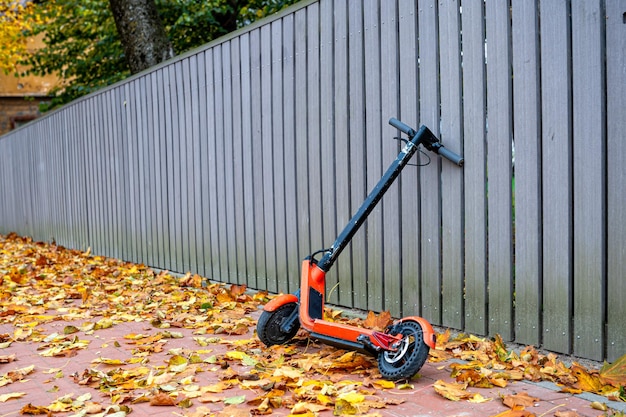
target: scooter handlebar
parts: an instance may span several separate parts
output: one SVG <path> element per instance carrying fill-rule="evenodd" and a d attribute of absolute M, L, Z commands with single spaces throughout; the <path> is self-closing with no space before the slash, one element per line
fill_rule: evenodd
<path fill-rule="evenodd" d="M 414 136 L 415 132 L 416 133 L 414 129 L 404 123 L 400 121 L 395 118 L 390 118 L 389 123 L 391 125 L 398 129 L 404 133 L 410 136 Z"/>
<path fill-rule="evenodd" d="M 447 159 L 460 167 L 462 167 L 464 163 L 464 158 L 454 152 L 447 149 L 443 146 L 440 146 L 437 151 L 437 153 L 441 156 L 446 158 Z"/>
<path fill-rule="evenodd" d="M 433 134 L 428 131 L 430 134 L 430 138 L 423 142 L 427 149 L 436 153 L 452 162 L 460 167 L 464 166 L 464 158 L 456 153 L 445 148 Z M 414 129 L 395 118 L 389 118 L 389 124 L 406 134 L 412 139 L 417 133 Z"/>

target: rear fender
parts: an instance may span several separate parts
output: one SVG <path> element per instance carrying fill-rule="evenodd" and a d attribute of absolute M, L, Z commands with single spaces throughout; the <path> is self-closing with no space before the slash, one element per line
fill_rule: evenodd
<path fill-rule="evenodd" d="M 283 294 L 276 297 L 264 305 L 263 311 L 272 312 L 284 305 L 291 303 L 298 303 L 299 301 L 298 297 L 293 294 Z"/>
<path fill-rule="evenodd" d="M 415 316 L 403 317 L 399 322 L 414 321 L 418 323 L 422 329 L 423 333 L 424 343 L 432 349 L 435 349 L 436 343 L 436 334 L 431 324 L 425 319 L 421 317 Z"/>

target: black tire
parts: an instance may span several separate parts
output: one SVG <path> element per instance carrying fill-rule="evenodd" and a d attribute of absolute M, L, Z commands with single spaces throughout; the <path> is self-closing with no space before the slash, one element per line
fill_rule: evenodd
<path fill-rule="evenodd" d="M 404 336 L 399 345 L 399 349 L 395 352 L 386 351 L 382 352 L 378 355 L 378 365 L 379 371 L 384 379 L 395 381 L 405 379 L 409 379 L 419 371 L 425 362 L 428 356 L 429 348 L 424 342 L 422 328 L 416 321 L 407 321 L 394 325 L 391 329 L 391 335 L 401 334 Z"/>
<path fill-rule="evenodd" d="M 286 343 L 292 339 L 296 334 L 301 326 L 297 320 L 290 332 L 284 332 L 280 329 L 283 323 L 292 313 L 298 307 L 298 303 L 288 303 L 271 312 L 263 311 L 257 323 L 257 334 L 260 340 L 267 346 L 282 344 Z"/>

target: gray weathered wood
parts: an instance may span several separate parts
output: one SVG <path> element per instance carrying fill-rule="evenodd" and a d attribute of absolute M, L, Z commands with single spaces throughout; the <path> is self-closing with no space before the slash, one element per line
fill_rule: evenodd
<path fill-rule="evenodd" d="M 295 113 L 295 127 L 296 135 L 294 139 L 294 147 L 299 150 L 295 153 L 297 186 L 295 196 L 297 204 L 296 218 L 297 222 L 299 255 L 299 261 L 312 252 L 310 221 L 308 174 L 309 157 L 307 127 L 308 116 L 307 107 L 307 62 L 308 58 L 307 45 L 307 9 L 296 11 L 295 18 L 294 51 L 295 81 L 296 88 L 294 101 Z M 300 281 L 299 274 L 297 278 L 298 286 Z"/>
<path fill-rule="evenodd" d="M 463 246 L 462 242 L 463 228 L 462 203 L 462 174 L 457 167 L 444 160 L 441 170 L 441 195 L 442 199 L 441 212 L 442 288 L 442 324 L 456 328 L 463 327 L 464 313 L 463 297 L 464 291 L 463 260 Z M 459 153 L 462 148 L 462 113 L 460 23 L 460 5 L 458 1 L 440 2 L 439 9 L 440 62 L 441 86 L 441 126 L 440 141 L 454 151 Z M 434 207 L 429 207 L 424 209 L 433 211 Z"/>
<path fill-rule="evenodd" d="M 401 303 L 402 315 L 421 315 L 420 303 L 421 297 L 420 252 L 420 229 L 419 225 L 420 211 L 419 199 L 420 191 L 419 176 L 420 168 L 411 166 L 405 168 L 399 180 L 400 195 L 401 225 L 401 251 L 399 260 L 401 265 Z M 411 126 L 418 128 L 420 123 L 419 116 L 419 100 L 418 89 L 420 80 L 418 76 L 418 44 L 417 9 L 415 0 L 400 0 L 398 10 L 398 27 L 400 55 L 399 70 L 399 89 L 401 93 L 399 99 L 400 108 L 396 117 Z M 416 164 L 419 160 L 416 155 L 410 163 Z"/>
<path fill-rule="evenodd" d="M 367 195 L 365 152 L 365 115 L 362 107 L 359 103 L 365 103 L 365 78 L 363 62 L 365 45 L 364 41 L 363 10 L 363 2 L 354 2 L 350 4 L 351 12 L 348 19 L 349 37 L 348 67 L 349 71 L 349 128 L 350 158 L 348 162 L 350 183 L 350 217 L 358 209 Z M 367 274 L 367 254 L 366 231 L 367 225 L 363 225 L 363 230 L 355 235 L 351 243 L 352 267 L 352 275 L 351 284 L 353 305 L 358 308 L 367 309 L 367 294 L 366 290 Z"/>
<path fill-rule="evenodd" d="M 246 194 L 244 194 L 244 184 L 243 161 L 241 157 L 243 148 L 242 125 L 242 103 L 241 99 L 242 93 L 241 54 L 241 50 L 239 38 L 236 38 L 231 41 L 231 60 L 230 64 L 232 89 L 232 111 L 233 125 L 232 132 L 233 140 L 232 153 L 231 157 L 233 161 L 233 189 L 234 197 L 233 204 L 235 236 L 236 258 L 237 271 L 236 277 L 232 277 L 233 281 L 239 284 L 246 284 L 247 274 L 245 222 L 246 213 L 244 209 L 244 202 L 246 198 Z"/>
<path fill-rule="evenodd" d="M 272 193 L 275 204 L 273 210 L 275 222 L 275 255 L 276 260 L 275 273 L 275 284 L 273 292 L 288 291 L 288 280 L 287 263 L 283 261 L 287 254 L 287 243 L 286 224 L 287 220 L 285 186 L 285 150 L 287 141 L 285 135 L 285 124 L 287 120 L 284 114 L 286 109 L 284 101 L 284 71 L 283 40 L 282 36 L 283 28 L 281 19 L 271 23 L 271 61 L 272 75 L 271 79 L 272 115 L 272 140 L 273 178 L 274 188 Z"/>
<path fill-rule="evenodd" d="M 255 233 L 255 212 L 256 200 L 254 196 L 253 180 L 254 176 L 253 164 L 255 149 L 255 136 L 252 132 L 251 85 L 250 36 L 246 35 L 241 37 L 240 45 L 241 51 L 240 55 L 241 59 L 241 95 L 242 107 L 241 111 L 242 129 L 242 149 L 241 147 L 244 180 L 242 190 L 244 194 L 243 206 L 245 214 L 243 221 L 245 229 L 246 251 L 246 282 L 249 287 L 256 281 L 256 256 Z"/>
<path fill-rule="evenodd" d="M 298 176 L 296 137 L 299 133 L 296 129 L 296 111 L 295 107 L 296 97 L 298 87 L 295 82 L 295 16 L 291 14 L 283 18 L 283 53 L 282 57 L 283 63 L 284 139 L 283 145 L 284 149 L 285 208 L 286 236 L 286 250 L 280 262 L 285 266 L 287 286 L 283 291 L 296 292 L 300 285 L 299 275 L 300 261 L 304 256 L 299 246 L 298 224 L 299 220 L 297 196 Z"/>
<path fill-rule="evenodd" d="M 392 117 L 398 117 L 399 65 L 398 12 L 396 2 L 388 2 L 382 1 L 380 7 L 381 77 L 381 116 L 380 123 L 377 129 L 381 144 L 382 166 L 384 170 L 395 160 L 403 144 L 393 139 L 396 132 L 387 122 Z M 383 309 L 390 312 L 395 317 L 399 317 L 402 311 L 401 298 L 401 264 L 399 257 L 401 250 L 401 220 L 399 184 L 392 185 L 383 198 L 381 205 L 381 209 L 383 217 L 382 226 L 382 245 L 385 249 L 383 255 L 382 291 L 384 295 L 383 300 Z"/>
<path fill-rule="evenodd" d="M 606 335 L 607 361 L 614 362 L 626 352 L 626 333 L 624 329 L 624 317 L 626 317 L 626 304 L 623 299 L 626 292 L 626 281 L 623 276 L 626 269 L 626 207 L 624 203 L 624 189 L 626 189 L 626 173 L 624 169 L 624 161 L 626 161 L 626 143 L 623 138 L 626 127 L 626 118 L 623 113 L 626 108 L 626 26 L 623 19 L 626 12 L 622 0 L 606 0 L 606 65 L 607 97 L 607 234 L 607 331 Z"/>
<path fill-rule="evenodd" d="M 344 0 L 334 2 L 334 37 L 332 41 L 334 46 L 333 60 L 334 64 L 334 86 L 332 94 L 334 101 L 335 110 L 333 131 L 334 135 L 335 152 L 334 165 L 336 180 L 335 184 L 336 214 L 336 235 L 347 224 L 351 216 L 350 191 L 352 185 L 350 181 L 350 167 L 349 162 L 351 149 L 357 147 L 351 145 L 349 134 L 349 93 L 350 75 L 348 65 L 349 57 L 348 28 L 348 2 Z M 337 280 L 339 285 L 335 293 L 337 297 L 333 300 L 342 305 L 348 305 L 352 303 L 354 289 L 352 285 L 352 248 L 347 248 L 339 258 L 334 268 L 337 272 Z"/>
<path fill-rule="evenodd" d="M 542 143 L 543 239 L 543 327 L 542 331 L 543 345 L 550 349 L 568 353 L 571 351 L 571 333 L 570 328 L 572 309 L 572 198 L 571 157 L 572 121 L 571 106 L 563 106 L 563 103 L 571 103 L 571 72 L 568 63 L 570 26 L 568 20 L 567 4 L 563 2 L 540 2 L 542 109 Z"/>
<path fill-rule="evenodd" d="M 233 143 L 234 139 L 233 132 L 233 95 L 231 61 L 231 42 L 227 42 L 223 44 L 221 61 L 222 73 L 223 99 L 221 117 L 223 120 L 223 151 L 221 159 L 224 161 L 224 168 L 221 174 L 224 187 L 224 205 L 224 215 L 222 218 L 225 223 L 225 236 L 227 252 L 221 254 L 227 256 L 227 269 L 226 276 L 221 279 L 222 281 L 236 283 L 237 275 L 237 244 L 235 230 L 237 221 L 235 209 L 234 166 L 234 148 Z"/>
<path fill-rule="evenodd" d="M 465 268 L 465 328 L 474 333 L 487 334 L 489 317 L 487 313 L 488 300 L 487 295 L 488 282 L 487 277 L 487 239 L 486 146 L 487 109 L 486 103 L 485 34 L 484 16 L 485 12 L 483 1 L 473 1 L 463 4 L 462 22 L 463 32 L 463 110 L 464 128 L 463 132 L 464 142 L 463 155 L 467 162 L 464 167 L 465 211 L 465 246 L 464 250 Z"/>
<path fill-rule="evenodd" d="M 513 111 L 515 154 L 515 202 L 514 206 L 515 254 L 515 294 L 516 298 L 515 321 L 515 336 L 521 343 L 539 345 L 541 338 L 542 278 L 542 246 L 541 231 L 542 207 L 540 178 L 541 172 L 541 124 L 538 7 L 536 2 L 512 2 L 512 32 L 513 90 L 514 96 Z"/>
<path fill-rule="evenodd" d="M 601 2 L 596 0 L 572 2 L 572 10 L 573 124 L 573 188 L 574 226 L 573 271 L 574 307 L 573 349 L 574 355 L 600 360 L 604 357 L 604 334 L 606 289 L 603 280 L 606 270 L 606 218 L 596 214 L 605 212 L 606 190 L 606 129 L 603 121 L 606 110 L 605 77 L 603 43 L 603 25 L 606 19 L 603 12 Z"/>
<path fill-rule="evenodd" d="M 266 289 L 266 265 L 265 238 L 263 192 L 262 160 L 261 123 L 261 60 L 260 37 L 260 30 L 254 30 L 250 34 L 251 97 L 252 129 L 252 139 L 253 161 L 252 176 L 254 207 L 255 255 L 255 273 L 250 285 L 254 284 L 256 288 Z"/>
<path fill-rule="evenodd" d="M 488 205 L 488 296 L 489 304 L 488 315 L 489 334 L 500 334 L 504 340 L 513 340 L 513 239 L 512 216 L 512 156 L 513 124 L 512 113 L 513 101 L 512 90 L 511 55 L 499 52 L 510 50 L 511 39 L 510 26 L 510 7 L 507 1 L 486 1 L 487 39 L 487 104 L 488 126 L 487 135 L 487 166 L 488 174 L 487 183 Z"/>
<path fill-rule="evenodd" d="M 442 324 L 441 306 L 441 286 L 440 241 L 441 211 L 439 179 L 440 163 L 439 158 L 429 155 L 431 159 L 429 164 L 420 168 L 420 203 L 421 251 L 420 256 L 422 284 L 422 316 L 434 324 L 438 325 Z M 433 1 L 422 2 L 418 9 L 419 47 L 420 64 L 419 68 L 420 124 L 426 125 L 435 135 L 439 135 L 440 119 L 439 106 L 440 100 L 439 83 L 435 81 L 439 79 L 437 18 L 438 14 L 437 2 Z M 427 162 L 427 158 L 420 156 L 419 163 L 423 164 Z"/>
<path fill-rule="evenodd" d="M 338 227 L 336 217 L 336 188 L 337 184 L 348 179 L 337 177 L 335 171 L 335 158 L 330 156 L 335 154 L 335 147 L 337 139 L 334 134 L 334 120 L 335 112 L 333 65 L 333 39 L 334 35 L 333 12 L 333 1 L 320 1 L 319 22 L 319 48 L 320 70 L 319 78 L 320 86 L 320 132 L 319 143 L 321 179 L 321 189 L 319 194 L 321 206 L 321 213 L 322 221 L 320 230 L 311 233 L 320 233 L 324 247 L 330 247 L 338 233 Z M 342 289 L 337 287 L 338 279 L 337 268 L 333 268 L 326 274 L 327 302 L 337 304 L 338 300 L 338 293 Z"/>

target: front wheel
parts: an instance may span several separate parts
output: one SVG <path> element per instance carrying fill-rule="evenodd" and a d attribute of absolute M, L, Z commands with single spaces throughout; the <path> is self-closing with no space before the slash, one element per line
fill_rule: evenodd
<path fill-rule="evenodd" d="M 257 323 L 257 334 L 260 340 L 267 346 L 269 346 L 286 343 L 294 337 L 300 328 L 300 324 L 297 318 L 290 331 L 284 332 L 281 328 L 284 322 L 298 307 L 298 303 L 289 303 L 284 305 L 283 305 L 273 311 L 263 311 Z"/>
<path fill-rule="evenodd" d="M 387 351 L 381 352 L 378 356 L 378 365 L 381 376 L 385 379 L 394 381 L 404 379 L 409 379 L 419 371 L 427 359 L 429 351 L 429 347 L 425 343 L 423 337 L 423 332 L 421 327 L 416 321 L 406 321 L 394 325 L 391 330 L 392 335 L 402 334 L 403 338 L 398 342 L 396 351 Z"/>

